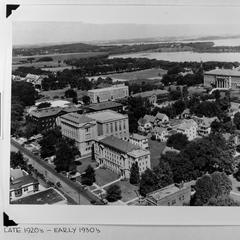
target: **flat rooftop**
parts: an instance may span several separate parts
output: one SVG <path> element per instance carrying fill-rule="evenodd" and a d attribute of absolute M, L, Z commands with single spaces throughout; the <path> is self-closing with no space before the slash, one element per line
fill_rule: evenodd
<path fill-rule="evenodd" d="M 232 69 L 215 69 L 210 71 L 204 72 L 204 74 L 209 75 L 216 75 L 229 76 L 233 76 L 240 77 L 240 71 Z"/>
<path fill-rule="evenodd" d="M 48 117 L 57 116 L 60 112 L 63 109 L 59 107 L 48 107 L 50 108 L 45 108 L 33 110 L 30 112 L 30 116 L 32 116 L 37 118 L 41 118 Z"/>
<path fill-rule="evenodd" d="M 90 113 L 86 114 L 87 117 L 94 119 L 99 122 L 109 122 L 111 121 L 125 119 L 129 117 L 126 115 L 121 114 L 111 110 L 104 110 L 106 111 L 102 111 Z"/>
<path fill-rule="evenodd" d="M 93 93 L 95 93 L 105 91 L 109 91 L 118 89 L 127 88 L 129 87 L 123 84 L 118 84 L 120 85 L 114 85 L 110 87 L 103 88 L 97 89 L 88 90 L 88 92 Z"/>
<path fill-rule="evenodd" d="M 103 102 L 95 104 L 92 104 L 86 107 L 86 108 L 96 111 L 105 110 L 111 108 L 120 107 L 124 106 L 120 103 L 119 103 L 112 101 L 106 101 L 108 102 Z"/>
<path fill-rule="evenodd" d="M 107 136 L 109 137 L 104 138 L 98 142 L 106 146 L 114 149 L 121 152 L 126 153 L 132 152 L 134 150 L 140 149 L 140 147 L 131 143 L 127 141 L 125 141 L 116 137 L 112 136 Z"/>
<path fill-rule="evenodd" d="M 150 152 L 147 150 L 141 149 L 138 149 L 134 150 L 128 153 L 128 155 L 134 157 L 135 158 L 140 157 L 146 155 L 150 155 Z"/>
<path fill-rule="evenodd" d="M 172 184 L 166 187 L 155 191 L 151 193 L 147 194 L 147 196 L 152 198 L 157 201 L 162 199 L 179 191 L 187 188 L 187 186 L 183 186 L 182 188 L 177 187 L 175 184 Z"/>
<path fill-rule="evenodd" d="M 64 115 L 63 116 L 62 114 L 61 119 L 67 120 L 73 123 L 78 124 L 82 124 L 89 123 L 95 121 L 94 119 L 90 118 L 87 116 L 82 114 L 74 113 L 69 113 Z"/>
<path fill-rule="evenodd" d="M 130 137 L 130 138 L 136 140 L 140 140 L 138 141 L 147 139 L 149 138 L 146 136 L 145 136 L 135 133 L 133 133 Z"/>
<path fill-rule="evenodd" d="M 62 201 L 66 200 L 66 198 L 56 190 L 53 188 L 49 188 L 49 189 L 42 191 L 37 192 L 33 194 L 29 195 L 25 197 L 20 198 L 11 202 L 13 204 L 55 204 Z"/>

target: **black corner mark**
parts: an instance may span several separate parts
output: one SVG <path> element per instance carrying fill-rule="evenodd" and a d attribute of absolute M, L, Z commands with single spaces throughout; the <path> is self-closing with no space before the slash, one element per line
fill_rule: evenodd
<path fill-rule="evenodd" d="M 18 4 L 6 4 L 6 18 L 8 18 L 12 13 L 12 11 L 17 9 L 20 5 Z"/>
<path fill-rule="evenodd" d="M 3 213 L 3 225 L 6 227 L 16 226 L 19 225 L 12 220 L 10 220 L 8 215 L 4 212 Z"/>

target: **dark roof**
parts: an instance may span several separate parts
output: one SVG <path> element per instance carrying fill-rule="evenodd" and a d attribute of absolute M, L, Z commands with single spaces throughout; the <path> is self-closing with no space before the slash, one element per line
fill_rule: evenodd
<path fill-rule="evenodd" d="M 38 183 L 38 181 L 30 175 L 27 175 L 16 179 L 11 182 L 10 187 L 11 190 L 18 189 L 25 185 L 27 185 L 33 183 Z"/>
<path fill-rule="evenodd" d="M 96 111 L 104 110 L 113 108 L 117 107 L 121 107 L 124 106 L 120 103 L 119 103 L 112 101 L 108 101 L 106 102 L 99 103 L 95 104 L 92 104 L 86 107 L 86 108 Z"/>
<path fill-rule="evenodd" d="M 102 144 L 109 147 L 114 148 L 114 149 L 124 153 L 127 153 L 140 148 L 140 147 L 131 143 L 127 141 L 125 141 L 114 136 L 109 136 L 99 141 Z"/>
<path fill-rule="evenodd" d="M 14 204 L 54 204 L 64 200 L 66 200 L 66 198 L 64 197 L 57 191 L 53 188 L 50 188 L 43 191 L 40 191 L 33 194 L 29 195 L 25 197 L 21 197 L 20 199 L 15 200 L 10 203 Z"/>
<path fill-rule="evenodd" d="M 60 112 L 62 108 L 58 107 L 52 107 L 48 108 L 44 108 L 35 110 L 33 110 L 30 112 L 30 116 L 36 117 L 37 118 L 41 118 L 48 117 L 57 116 Z"/>
<path fill-rule="evenodd" d="M 67 113 L 69 114 L 62 115 L 61 118 L 72 122 L 78 124 L 82 124 L 91 122 L 95 121 L 94 119 L 90 118 L 85 115 L 80 114 L 76 113 Z"/>

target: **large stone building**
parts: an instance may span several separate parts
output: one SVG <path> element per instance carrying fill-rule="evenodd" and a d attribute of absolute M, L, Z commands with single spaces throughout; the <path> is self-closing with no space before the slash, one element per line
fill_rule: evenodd
<path fill-rule="evenodd" d="M 48 130 L 54 128 L 56 125 L 56 119 L 61 113 L 62 108 L 58 107 L 48 107 L 50 108 L 45 108 L 33 110 L 28 114 L 27 120 L 35 124 L 40 131 L 44 130 Z"/>
<path fill-rule="evenodd" d="M 162 102 L 167 100 L 169 93 L 167 90 L 164 90 L 159 89 L 155 90 L 149 91 L 137 93 L 132 95 L 132 97 L 140 97 L 147 100 L 152 104 L 158 103 L 157 102 L 158 100 Z"/>
<path fill-rule="evenodd" d="M 121 99 L 129 96 L 129 91 L 128 86 L 126 86 L 123 84 L 117 84 L 119 85 L 114 85 L 110 87 L 97 89 L 90 90 L 88 91 L 88 95 L 90 98 L 91 103 L 98 103 L 108 101 L 112 101 L 117 99 Z"/>
<path fill-rule="evenodd" d="M 75 113 L 70 113 L 60 116 L 57 120 L 57 124 L 60 126 L 62 135 L 71 139 L 74 139 L 79 150 L 81 154 L 82 155 L 86 155 L 91 153 L 91 148 L 93 143 L 97 138 L 97 127 L 96 120 L 95 120 L 84 115 L 82 115 Z"/>
<path fill-rule="evenodd" d="M 224 89 L 238 89 L 240 86 L 240 71 L 232 69 L 213 69 L 215 70 L 208 71 L 204 73 L 204 86 L 206 87 L 210 87 Z"/>
<path fill-rule="evenodd" d="M 143 149 L 136 145 L 113 136 L 109 136 L 95 143 L 94 152 L 95 150 L 95 158 L 97 162 L 101 165 L 103 165 L 114 172 L 118 174 L 122 177 L 128 179 L 130 176 L 130 170 L 133 163 L 138 163 L 139 169 L 140 174 L 144 172 L 146 169 L 151 167 L 150 160 L 150 151 Z"/>
<path fill-rule="evenodd" d="M 83 155 L 87 155 L 91 154 L 91 149 L 92 145 L 97 139 L 112 135 L 125 140 L 129 140 L 129 133 L 128 116 L 109 110 L 105 110 L 107 111 L 102 111 L 85 114 L 71 113 L 59 116 L 56 121 L 58 126 L 60 126 L 62 135 L 76 141 L 76 144 L 82 156 Z"/>
<path fill-rule="evenodd" d="M 191 192 L 191 186 L 189 185 L 185 185 L 181 184 L 178 186 L 174 184 L 170 185 L 165 187 L 166 188 L 159 189 L 155 191 L 148 194 L 147 195 L 145 201 L 146 199 L 146 204 L 144 205 L 161 206 L 179 206 L 188 205 L 190 204 Z"/>
<path fill-rule="evenodd" d="M 113 135 L 113 136 L 126 140 L 130 139 L 129 138 L 129 128 L 128 115 L 124 115 L 113 111 L 111 110 L 105 110 L 107 111 L 102 111 L 94 112 L 86 114 L 89 118 L 96 120 L 97 124 L 97 136 L 99 137 L 104 136 L 109 136 Z"/>

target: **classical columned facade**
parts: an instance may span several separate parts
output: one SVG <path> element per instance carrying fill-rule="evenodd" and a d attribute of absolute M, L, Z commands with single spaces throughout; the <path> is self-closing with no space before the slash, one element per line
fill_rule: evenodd
<path fill-rule="evenodd" d="M 227 89 L 231 88 L 231 76 L 216 76 L 215 84 L 216 88 L 226 88 L 224 89 L 228 88 Z"/>

